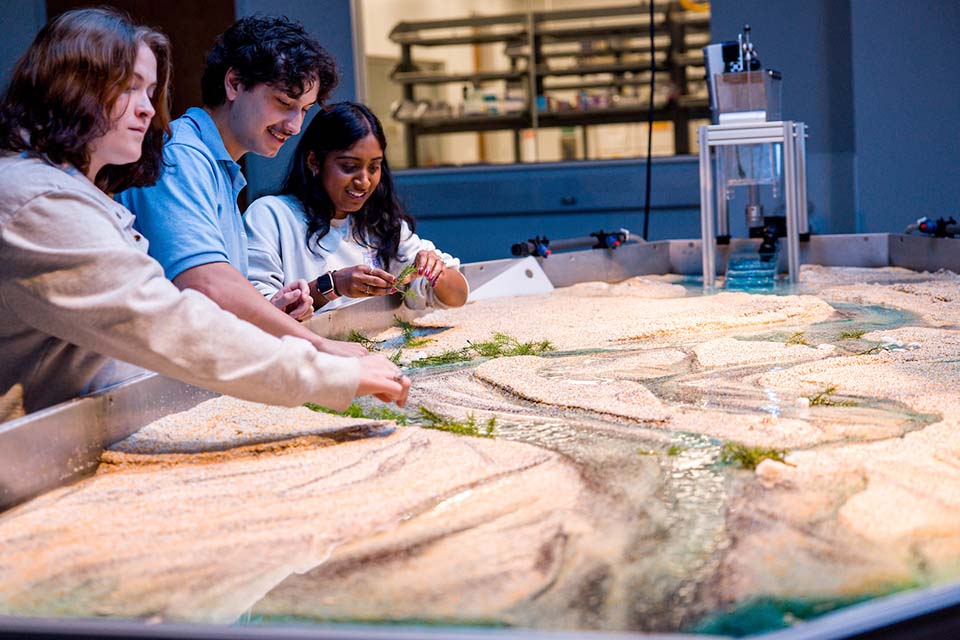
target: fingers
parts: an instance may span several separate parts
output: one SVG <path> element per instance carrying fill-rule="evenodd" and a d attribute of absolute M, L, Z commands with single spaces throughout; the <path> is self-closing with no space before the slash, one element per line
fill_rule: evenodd
<path fill-rule="evenodd" d="M 392 274 L 381 269 L 367 265 L 359 265 L 349 268 L 349 283 L 345 290 L 347 297 L 367 297 L 388 295 L 393 289 L 396 279 Z"/>
<path fill-rule="evenodd" d="M 431 286 L 436 287 L 437 283 L 445 270 L 446 266 L 442 261 L 438 259 L 434 266 L 434 267 L 429 276 L 427 276 L 430 282 Z"/>
<path fill-rule="evenodd" d="M 359 343 L 347 342 L 342 342 L 340 349 L 343 356 L 350 357 L 364 357 L 370 354 L 368 349 Z"/>
<path fill-rule="evenodd" d="M 435 251 L 423 250 L 417 254 L 418 274 L 426 278 L 431 285 L 435 287 L 446 266 Z"/>
<path fill-rule="evenodd" d="M 297 302 L 286 309 L 288 315 L 301 322 L 310 318 L 313 314 L 313 302 L 311 297 L 307 296 L 305 301 L 302 296 Z"/>
<path fill-rule="evenodd" d="M 273 305 L 282 310 L 286 310 L 287 307 L 301 299 L 301 292 L 298 290 L 280 290 L 269 300 Z"/>
<path fill-rule="evenodd" d="M 378 399 L 384 402 L 395 402 L 398 407 L 403 408 L 407 402 L 409 390 L 411 382 L 407 376 L 400 374 L 402 377 L 398 379 L 394 378 L 394 383 L 398 390 L 391 393 L 382 393 L 374 394 Z"/>
<path fill-rule="evenodd" d="M 313 300 L 309 292 L 309 285 L 305 279 L 299 279 L 285 285 L 269 299 L 272 304 L 297 320 L 302 320 L 312 314 Z"/>
<path fill-rule="evenodd" d="M 359 343 L 334 340 L 324 338 L 320 343 L 320 350 L 333 355 L 344 357 L 349 357 L 362 358 L 369 355 L 369 350 Z"/>
<path fill-rule="evenodd" d="M 396 281 L 396 277 L 385 270 L 371 267 L 367 274 L 374 279 L 379 280 L 390 285 L 394 284 Z"/>
<path fill-rule="evenodd" d="M 406 404 L 410 386 L 410 380 L 397 366 L 382 355 L 376 354 L 367 356 L 361 359 L 361 376 L 356 395 L 372 395 L 385 402 L 395 402 L 400 408 Z"/>
<path fill-rule="evenodd" d="M 378 296 L 387 295 L 394 286 L 396 279 L 392 274 L 381 269 L 369 267 L 369 271 L 365 272 L 360 278 L 367 296 Z"/>

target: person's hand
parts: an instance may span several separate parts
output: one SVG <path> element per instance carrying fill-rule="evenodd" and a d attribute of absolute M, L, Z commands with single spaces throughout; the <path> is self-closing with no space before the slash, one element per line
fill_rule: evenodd
<path fill-rule="evenodd" d="M 442 274 L 446 270 L 446 266 L 438 254 L 432 250 L 422 250 L 417 253 L 415 260 L 415 264 L 417 268 L 416 274 L 412 274 L 407 278 L 407 282 L 418 276 L 422 276 L 426 278 L 430 285 L 435 287 Z"/>
<path fill-rule="evenodd" d="M 402 373 L 398 366 L 382 355 L 374 354 L 361 358 L 361 378 L 356 392 L 356 396 L 372 395 L 384 402 L 395 402 L 401 409 L 406 403 L 410 385 L 410 379 Z"/>
<path fill-rule="evenodd" d="M 368 265 L 358 265 L 336 270 L 334 276 L 337 290 L 340 295 L 352 298 L 358 298 L 388 295 L 395 292 L 396 277 L 385 271 Z"/>
<path fill-rule="evenodd" d="M 295 319 L 302 322 L 313 316 L 313 299 L 310 294 L 308 281 L 299 279 L 286 285 L 269 299 L 272 304 Z"/>
<path fill-rule="evenodd" d="M 316 349 L 334 356 L 361 358 L 369 354 L 369 350 L 360 343 L 334 340 L 318 336 L 315 342 Z"/>

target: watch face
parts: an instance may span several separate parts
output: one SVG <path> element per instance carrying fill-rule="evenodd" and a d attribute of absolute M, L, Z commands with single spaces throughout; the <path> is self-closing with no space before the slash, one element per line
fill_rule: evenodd
<path fill-rule="evenodd" d="M 330 293 L 334 290 L 333 279 L 329 272 L 318 277 L 317 282 L 317 288 L 322 294 L 326 295 Z"/>

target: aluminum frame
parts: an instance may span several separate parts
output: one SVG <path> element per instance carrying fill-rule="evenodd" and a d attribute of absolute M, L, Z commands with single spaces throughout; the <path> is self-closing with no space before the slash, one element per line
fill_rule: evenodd
<path fill-rule="evenodd" d="M 708 125 L 698 128 L 701 216 L 702 266 L 705 290 L 714 289 L 717 274 L 716 255 L 718 230 L 725 236 L 729 230 L 729 216 L 723 191 L 726 186 L 715 184 L 713 151 L 715 147 L 770 143 L 782 145 L 783 158 L 784 195 L 786 214 L 787 269 L 790 283 L 796 284 L 799 278 L 800 253 L 799 234 L 807 232 L 806 153 L 806 126 L 803 122 L 785 121 L 738 124 Z"/>

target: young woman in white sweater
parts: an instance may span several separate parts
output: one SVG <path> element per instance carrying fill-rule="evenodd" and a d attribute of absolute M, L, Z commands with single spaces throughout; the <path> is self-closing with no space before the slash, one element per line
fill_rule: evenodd
<path fill-rule="evenodd" d="M 249 279 L 264 295 L 271 296 L 289 282 L 307 278 L 316 309 L 330 310 L 359 299 L 394 294 L 401 285 L 413 287 L 413 295 L 405 296 L 406 305 L 418 308 L 426 306 L 456 307 L 466 303 L 469 285 L 458 270 L 460 261 L 414 233 L 414 222 L 398 202 L 385 153 L 387 142 L 380 122 L 366 106 L 345 101 L 325 108 L 313 118 L 296 150 L 291 171 L 280 195 L 258 198 L 243 215 L 249 246 Z M 396 276 L 413 262 L 417 269 L 398 283 Z"/>

